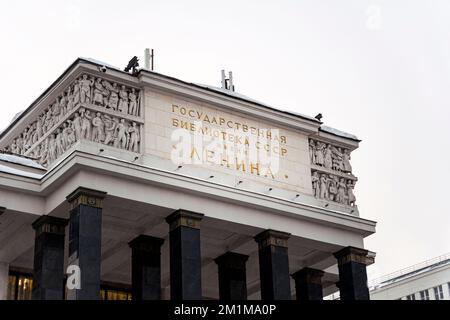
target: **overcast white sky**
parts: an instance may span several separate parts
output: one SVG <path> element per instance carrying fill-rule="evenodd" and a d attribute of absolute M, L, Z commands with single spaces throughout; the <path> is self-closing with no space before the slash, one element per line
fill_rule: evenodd
<path fill-rule="evenodd" d="M 314 116 L 320 111 L 326 124 L 355 134 L 363 140 L 359 149 L 352 154 L 354 172 L 359 178 L 355 192 L 362 217 L 378 221 L 377 233 L 366 239 L 366 248 L 377 252 L 376 264 L 369 268 L 369 275 L 373 278 L 450 251 L 450 217 L 448 200 L 450 188 L 450 1 L 446 0 L 372 0 L 216 1 L 39 1 L 0 1 L 0 91 L 1 97 L 0 128 L 4 128 L 15 114 L 28 106 L 79 56 L 95 58 L 123 68 L 133 55 L 143 56 L 144 47 L 156 49 L 155 71 L 194 82 L 220 86 L 220 69 L 233 70 L 236 91 L 278 107 Z"/>

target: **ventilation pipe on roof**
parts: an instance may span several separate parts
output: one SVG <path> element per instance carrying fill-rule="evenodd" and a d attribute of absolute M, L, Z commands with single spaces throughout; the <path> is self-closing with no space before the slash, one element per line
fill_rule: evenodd
<path fill-rule="evenodd" d="M 233 84 L 233 78 L 232 73 L 230 70 L 229 73 L 228 80 L 225 75 L 225 70 L 221 70 L 221 77 L 222 79 L 221 84 L 222 89 L 229 90 L 234 92 L 235 90 L 235 88 Z"/>
<path fill-rule="evenodd" d="M 150 70 L 153 71 L 154 69 L 154 50 L 152 49 L 146 48 L 144 52 L 144 67 L 146 70 Z"/>

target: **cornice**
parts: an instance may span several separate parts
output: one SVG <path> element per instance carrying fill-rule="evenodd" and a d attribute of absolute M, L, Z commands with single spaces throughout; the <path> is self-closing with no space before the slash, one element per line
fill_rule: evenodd
<path fill-rule="evenodd" d="M 274 213 L 314 221 L 326 220 L 344 229 L 346 222 L 354 226 L 349 229 L 361 232 L 366 236 L 375 232 L 376 222 L 340 212 L 269 195 L 253 191 L 225 185 L 178 173 L 132 163 L 114 158 L 108 158 L 79 151 L 75 151 L 59 163 L 50 171 L 43 176 L 41 183 L 41 192 L 45 194 L 50 192 L 49 188 L 58 180 L 64 178 L 67 172 L 72 175 L 74 170 L 81 170 L 86 169 L 118 176 L 148 183 L 157 184 L 167 188 L 178 189 L 193 193 L 206 194 L 222 199 L 241 203 L 243 205 L 260 206 Z M 301 210 L 301 214 L 295 213 Z"/>

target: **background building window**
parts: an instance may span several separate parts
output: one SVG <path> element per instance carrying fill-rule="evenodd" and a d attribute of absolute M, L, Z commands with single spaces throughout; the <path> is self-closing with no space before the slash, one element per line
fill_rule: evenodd
<path fill-rule="evenodd" d="M 442 285 L 432 288 L 434 289 L 435 300 L 443 300 L 444 298 Z"/>
<path fill-rule="evenodd" d="M 406 296 L 406 300 L 415 300 L 415 294 L 411 294 L 411 295 Z"/>
<path fill-rule="evenodd" d="M 427 290 L 422 290 L 424 291 L 420 291 L 420 296 L 421 300 L 430 300 L 429 293 L 429 291 Z"/>

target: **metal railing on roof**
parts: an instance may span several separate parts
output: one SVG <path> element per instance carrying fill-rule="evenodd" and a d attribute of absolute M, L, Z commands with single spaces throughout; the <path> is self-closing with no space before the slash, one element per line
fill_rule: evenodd
<path fill-rule="evenodd" d="M 397 271 L 372 280 L 368 284 L 369 290 L 374 289 L 376 286 L 388 281 L 390 281 L 400 277 L 420 270 L 443 262 L 450 259 L 450 253 L 445 254 L 425 261 L 411 266 Z"/>

